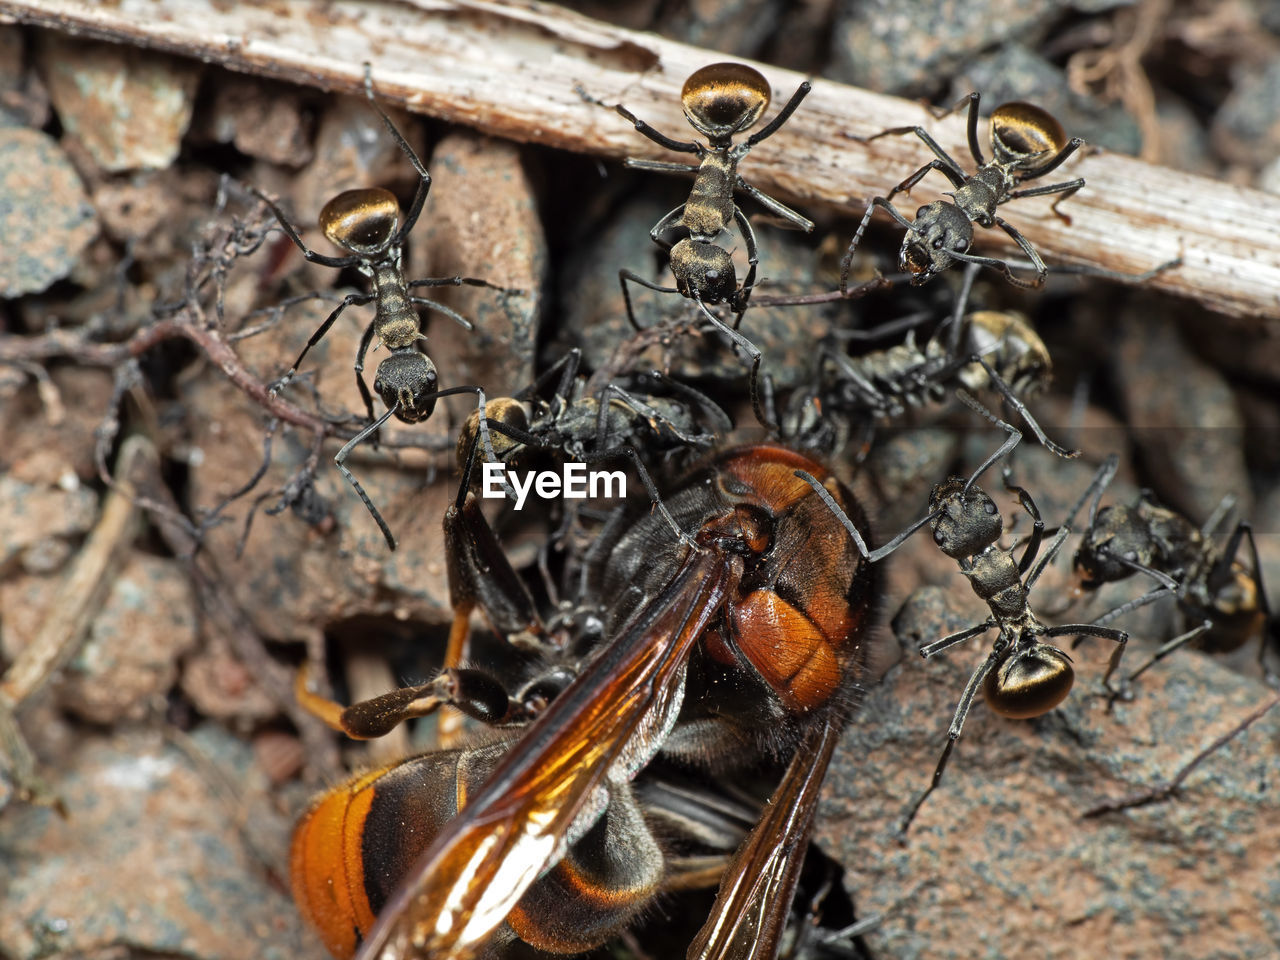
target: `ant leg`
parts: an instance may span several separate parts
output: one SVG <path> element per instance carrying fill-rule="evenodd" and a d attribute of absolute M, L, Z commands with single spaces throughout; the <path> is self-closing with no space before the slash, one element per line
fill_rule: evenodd
<path fill-rule="evenodd" d="M 526 400 L 534 397 L 554 379 L 560 377 L 553 400 L 553 409 L 557 407 L 562 408 L 567 405 L 568 399 L 581 362 L 581 349 L 576 347 L 569 350 L 552 364 L 527 387 L 518 392 L 514 398 L 518 400 Z"/>
<path fill-rule="evenodd" d="M 1220 563 L 1224 565 L 1229 577 L 1231 561 L 1236 555 L 1241 538 L 1247 540 L 1251 554 L 1254 574 L 1253 579 L 1257 597 L 1257 605 L 1264 618 L 1263 634 L 1259 648 L 1259 663 L 1267 677 L 1273 677 L 1272 673 L 1266 669 L 1266 653 L 1269 640 L 1275 647 L 1280 648 L 1280 618 L 1274 616 L 1266 590 L 1263 570 L 1251 525 L 1243 521 L 1238 524 L 1225 550 Z M 1215 573 L 1211 572 L 1208 579 L 1211 584 L 1215 578 Z"/>
<path fill-rule="evenodd" d="M 926 800 L 939 785 L 956 742 L 960 737 L 964 723 L 979 686 L 996 663 L 1000 654 L 993 651 L 973 672 L 967 684 L 948 730 L 948 739 L 928 787 L 909 807 L 899 824 L 899 833 L 903 843 L 911 824 Z"/>
<path fill-rule="evenodd" d="M 705 153 L 705 149 L 700 143 L 689 141 L 678 141 L 664 135 L 648 124 L 638 118 L 621 104 L 617 104 L 614 109 L 623 118 L 632 124 L 637 131 L 647 138 L 667 149 L 677 152 L 694 154 L 700 157 Z"/>
<path fill-rule="evenodd" d="M 930 170 L 936 169 L 944 173 L 956 188 L 962 187 L 968 178 L 963 169 L 931 136 L 924 128 L 917 125 L 886 129 L 874 135 L 864 138 L 854 138 L 866 143 L 884 136 L 914 134 L 926 144 L 935 155 L 936 159 L 918 170 L 908 179 L 912 186 Z M 905 180 L 893 193 L 909 190 Z"/>
<path fill-rule="evenodd" d="M 1126 683 L 1131 684 L 1144 672 L 1179 648 L 1197 638 L 1209 630 L 1213 625 L 1211 620 L 1205 620 L 1198 626 L 1168 641 L 1159 648 L 1140 666 L 1128 676 Z"/>
<path fill-rule="evenodd" d="M 334 462 L 344 477 L 354 489 L 379 527 L 390 550 L 396 550 L 396 542 L 388 525 L 359 482 L 346 466 L 345 461 L 354 447 L 377 432 L 395 412 L 398 408 L 398 404 L 389 409 L 379 417 L 355 435 L 337 454 Z"/>
<path fill-rule="evenodd" d="M 811 90 L 812 86 L 811 81 L 805 80 L 799 86 L 788 101 L 770 123 L 745 141 L 741 153 L 745 152 L 773 134 L 787 121 Z"/>
<path fill-rule="evenodd" d="M 998 226 L 1015 241 L 1027 256 L 1034 266 L 1036 274 L 1034 281 L 1021 280 L 1013 275 L 1007 264 L 1003 266 L 1008 280 L 1018 286 L 1026 288 L 1039 288 L 1043 285 L 1047 275 L 1047 268 L 1039 254 L 1025 237 L 1011 225 L 997 215 L 993 220 L 994 224 Z"/>
<path fill-rule="evenodd" d="M 1050 195 L 1056 193 L 1062 194 L 1052 203 L 1050 210 L 1067 225 L 1072 225 L 1072 218 L 1058 209 L 1059 204 L 1072 195 L 1085 185 L 1085 181 L 1082 177 L 1071 181 L 1020 190 L 1015 190 L 1011 192 L 1008 199 L 1013 199 L 1023 197 Z"/>
<path fill-rule="evenodd" d="M 670 251 L 672 244 L 667 242 L 662 236 L 665 232 L 678 225 L 685 212 L 686 205 L 682 204 L 661 218 L 650 231 L 651 240 L 665 251 Z"/>
<path fill-rule="evenodd" d="M 675 162 L 651 160 L 640 158 L 627 158 L 622 162 L 625 168 L 654 172 L 696 174 L 698 167 Z"/>
<path fill-rule="evenodd" d="M 479 670 L 446 668 L 429 683 L 403 688 L 345 707 L 312 691 L 309 685 L 305 665 L 298 673 L 295 682 L 296 698 L 301 706 L 331 727 L 354 739 L 365 740 L 384 736 L 405 720 L 432 714 L 445 704 L 487 724 L 496 725 L 513 712 L 511 699 L 505 688 L 495 679 Z"/>
<path fill-rule="evenodd" d="M 1014 426 L 1000 419 L 963 389 L 956 389 L 956 395 L 964 404 L 1007 433 L 1008 437 L 995 452 L 982 463 L 967 480 L 961 494 L 962 498 L 967 497 L 970 490 L 978 478 L 995 463 L 1011 452 L 1022 439 L 1022 433 Z"/>
<path fill-rule="evenodd" d="M 985 163 L 977 133 L 979 114 L 980 93 L 975 91 L 959 101 L 953 106 L 949 112 L 953 112 L 962 106 L 968 100 L 967 125 L 967 140 L 971 154 L 976 164 L 981 168 Z"/>
<path fill-rule="evenodd" d="M 960 352 L 960 345 L 965 328 L 964 317 L 971 294 L 973 284 L 981 266 L 973 263 L 968 263 L 965 268 L 960 291 L 953 308 L 951 316 L 944 321 L 944 325 L 949 325 L 946 355 L 950 357 L 957 357 Z"/>
<path fill-rule="evenodd" d="M 760 402 L 759 379 L 759 372 L 762 361 L 762 353 L 755 345 L 737 330 L 715 316 L 701 300 L 694 300 L 706 318 L 717 330 L 730 339 L 734 346 L 748 354 L 752 360 L 749 378 L 749 395 L 754 414 L 759 422 L 768 430 L 777 432 L 777 425 L 767 419 Z"/>
<path fill-rule="evenodd" d="M 875 207 L 879 206 L 886 210 L 897 222 L 908 230 L 912 229 L 913 223 L 895 209 L 888 199 L 883 197 L 874 197 L 869 200 L 866 211 L 841 261 L 839 289 L 842 295 L 848 295 L 848 277 L 854 253 L 871 218 Z"/>
<path fill-rule="evenodd" d="M 402 244 L 416 223 L 423 207 L 433 180 L 420 158 L 400 132 L 378 102 L 375 96 L 371 74 L 371 64 L 364 62 L 364 89 L 371 105 L 379 115 L 392 138 L 407 157 L 419 176 L 419 183 L 395 242 L 396 246 Z"/>
<path fill-rule="evenodd" d="M 1126 631 L 1089 624 L 1066 624 L 1049 628 L 1043 636 L 1050 637 L 1069 635 L 1091 636 L 1114 641 L 1116 646 L 1111 656 L 1108 667 L 1102 681 L 1112 700 L 1121 695 L 1121 691 L 1114 690 L 1110 684 L 1110 679 L 1118 668 L 1129 636 Z"/>
<path fill-rule="evenodd" d="M 675 521 L 662 500 L 653 481 L 638 452 L 630 444 L 615 447 L 607 450 L 582 454 L 580 458 L 583 463 L 590 463 L 612 458 L 616 456 L 624 456 L 632 462 L 651 502 L 676 535 L 681 543 L 696 551 L 700 549 Z"/>
<path fill-rule="evenodd" d="M 1077 137 L 1071 139 L 1044 167 L 1037 167 L 1034 174 L 1037 178 L 1042 177 L 1055 169 L 1076 152 L 1085 143 L 1083 139 Z M 1079 179 L 1080 185 L 1084 183 L 1083 179 Z"/>
<path fill-rule="evenodd" d="M 715 433 L 726 433 L 733 429 L 733 422 L 727 413 L 707 395 L 686 384 L 655 370 L 649 374 L 656 382 L 660 382 L 675 393 L 700 406 L 716 421 L 716 428 Z"/>
<path fill-rule="evenodd" d="M 252 186 L 248 189 L 271 209 L 279 224 L 286 234 L 301 251 L 307 261 L 334 268 L 343 268 L 356 265 L 361 261 L 358 256 L 350 256 L 338 258 L 322 255 L 308 248 L 298 233 L 278 205 L 267 197 L 262 191 Z"/>
<path fill-rule="evenodd" d="M 1023 581 L 1024 589 L 1029 592 L 1044 571 L 1057 555 L 1070 533 L 1069 529 L 1061 526 L 1045 552 L 1035 563 L 1027 574 Z"/>
<path fill-rule="evenodd" d="M 409 296 L 410 303 L 440 312 L 454 320 L 469 331 L 474 330 L 474 325 L 455 311 L 443 304 L 429 299 L 413 296 Z"/>
<path fill-rule="evenodd" d="M 368 324 L 359 343 L 354 368 L 358 387 L 367 412 L 367 418 L 370 423 L 375 419 L 374 413 L 373 398 L 368 386 L 363 376 L 366 355 L 376 329 L 376 319 Z M 376 445 L 377 439 L 376 433 L 371 442 Z"/>
<path fill-rule="evenodd" d="M 943 172 L 956 188 L 962 187 L 968 181 L 961 170 L 950 168 L 944 160 L 935 159 L 922 166 L 896 186 L 886 195 L 886 199 L 891 199 L 899 193 L 904 193 L 909 195 L 911 190 L 931 171 L 936 170 Z"/>
<path fill-rule="evenodd" d="M 1043 540 L 1045 529 L 1045 525 L 1038 509 L 1029 493 L 1022 487 L 1012 484 L 1006 474 L 1004 478 L 1004 485 L 1006 490 L 1017 494 L 1021 505 L 1033 519 L 1033 532 L 1018 566 L 1019 576 L 1024 575 L 1035 559 Z"/>
<path fill-rule="evenodd" d="M 751 196 L 770 212 L 786 220 L 799 229 L 807 233 L 812 232 L 815 223 L 746 182 L 739 174 L 737 180 L 737 188 Z"/>
<path fill-rule="evenodd" d="M 1118 469 L 1119 456 L 1112 452 L 1106 457 L 1086 489 L 1069 513 L 1063 525 L 1069 527 L 1084 504 L 1091 499 L 1086 529 L 1092 529 L 1095 524 L 1101 497 L 1105 489 L 1113 479 Z"/>
<path fill-rule="evenodd" d="M 596 443 L 601 446 L 607 438 L 607 413 L 612 397 L 616 397 L 635 413 L 649 422 L 651 427 L 656 431 L 659 425 L 664 426 L 677 439 L 686 444 L 695 445 L 705 441 L 701 437 L 687 435 L 667 416 L 616 384 L 611 383 L 606 385 L 600 396 L 600 401 L 598 405 Z"/>
<path fill-rule="evenodd" d="M 981 355 L 973 355 L 969 361 L 979 363 L 987 374 L 992 384 L 1007 402 L 1022 418 L 1042 445 L 1051 452 L 1066 459 L 1073 459 L 1080 456 L 1081 451 L 1065 449 L 1049 439 L 1023 402 L 1014 394 L 1012 388 Z"/>
<path fill-rule="evenodd" d="M 756 237 L 750 222 L 735 203 L 733 215 L 734 220 L 738 225 L 744 240 L 748 256 L 749 269 L 736 297 L 732 310 L 735 314 L 734 329 L 738 329 L 743 314 L 747 308 L 754 285 L 758 267 L 759 255 Z"/>
<path fill-rule="evenodd" d="M 376 298 L 369 294 L 350 294 L 345 297 L 314 332 L 288 371 L 270 387 L 269 394 L 275 396 L 293 379 L 306 355 L 329 331 L 341 313 L 349 306 L 367 304 Z"/>
<path fill-rule="evenodd" d="M 852 358 L 844 354 L 824 349 L 820 355 L 820 361 L 829 361 L 837 368 L 837 372 L 851 384 L 860 401 L 870 415 L 878 415 L 889 410 L 889 398 L 874 385 L 853 363 Z"/>
<path fill-rule="evenodd" d="M 854 542 L 863 558 L 872 563 L 877 562 L 894 551 L 917 530 L 937 516 L 937 512 L 929 514 L 913 523 L 885 544 L 873 551 L 869 550 L 862 536 L 845 512 L 834 499 L 828 490 L 813 476 L 802 470 L 796 470 L 793 475 L 809 484 L 816 494 L 845 528 Z M 987 624 L 982 630 L 989 629 L 991 624 Z"/>
<path fill-rule="evenodd" d="M 1001 272 L 1009 283 L 1024 289 L 1035 289 L 1042 285 L 1043 280 L 1024 280 L 1014 275 L 1009 262 L 998 258 L 982 256 L 966 252 L 950 251 L 949 255 L 955 260 L 964 263 L 990 267 Z M 1036 269 L 1036 264 L 1032 262 L 1027 264 L 1031 269 Z M 1005 222 L 995 218 L 1000 224 Z M 1047 266 L 1045 270 L 1047 276 Z"/>
<path fill-rule="evenodd" d="M 453 286 L 465 285 L 492 289 L 503 293 L 516 295 L 524 293 L 524 290 L 504 287 L 480 278 L 455 276 L 444 278 L 428 278 L 411 281 L 406 284 L 407 288 Z"/>
<path fill-rule="evenodd" d="M 655 291 L 667 293 L 680 293 L 679 288 L 663 286 L 647 280 L 629 269 L 619 269 L 619 280 L 624 299 L 628 319 L 632 327 L 638 332 L 645 330 L 638 323 L 635 316 L 631 299 L 627 286 L 628 280 Z"/>

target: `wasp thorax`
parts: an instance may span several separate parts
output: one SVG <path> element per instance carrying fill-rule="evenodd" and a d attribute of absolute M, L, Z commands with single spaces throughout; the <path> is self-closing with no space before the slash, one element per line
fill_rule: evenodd
<path fill-rule="evenodd" d="M 319 222 L 326 237 L 335 244 L 358 255 L 373 256 L 384 252 L 394 237 L 399 223 L 400 211 L 398 201 L 392 193 L 381 187 L 345 191 L 332 199 L 321 210 Z"/>
<path fill-rule="evenodd" d="M 1023 102 L 1012 102 L 1000 105 L 991 116 L 992 145 L 996 162 L 1003 164 L 1015 163 L 1024 170 L 1029 172 L 1046 163 L 1066 145 L 1067 139 L 1061 124 L 1051 115 L 1039 107 Z"/>
<path fill-rule="evenodd" d="M 396 418 L 407 423 L 416 423 L 429 417 L 434 409 L 438 378 L 435 365 L 427 356 L 414 350 L 390 354 L 379 364 L 373 387 L 388 408 L 396 408 Z"/>
<path fill-rule="evenodd" d="M 733 134 L 749 128 L 757 122 L 770 102 L 771 95 L 769 83 L 757 70 L 742 64 L 726 62 L 709 65 L 696 71 L 685 81 L 681 95 L 684 112 L 691 125 L 714 141 L 727 139 Z"/>

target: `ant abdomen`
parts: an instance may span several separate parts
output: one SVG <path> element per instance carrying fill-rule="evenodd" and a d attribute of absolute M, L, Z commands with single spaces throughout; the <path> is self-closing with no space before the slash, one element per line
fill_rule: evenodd
<path fill-rule="evenodd" d="M 387 250 L 396 234 L 400 216 L 400 206 L 394 194 L 382 188 L 365 188 L 343 191 L 324 205 L 319 216 L 319 223 L 325 236 L 336 245 L 361 256 L 370 257 L 378 256 Z"/>
<path fill-rule="evenodd" d="M 1032 104 L 1016 101 L 999 105 L 991 116 L 991 143 L 996 162 L 1003 165 L 1015 165 L 1019 173 L 1019 179 L 1034 177 L 1039 169 L 1057 154 L 1068 142 L 1065 132 L 1059 121 L 1046 111 Z"/>
<path fill-rule="evenodd" d="M 1037 643 L 1028 649 L 1011 656 L 988 673 L 983 682 L 984 699 L 995 713 L 1011 719 L 1031 719 L 1047 713 L 1065 700 L 1074 683 L 1074 671 L 1067 653 L 1049 644 Z"/>
<path fill-rule="evenodd" d="M 708 65 L 696 71 L 687 78 L 681 93 L 682 108 L 689 123 L 713 141 L 727 138 L 754 125 L 769 105 L 771 97 L 768 81 L 755 69 L 740 63 L 725 62 Z"/>

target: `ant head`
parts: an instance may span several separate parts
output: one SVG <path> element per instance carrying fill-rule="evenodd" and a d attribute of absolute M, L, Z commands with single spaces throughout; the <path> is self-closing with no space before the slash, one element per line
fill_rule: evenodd
<path fill-rule="evenodd" d="M 504 461 L 509 452 L 519 445 L 518 441 L 494 429 L 495 422 L 509 426 L 527 434 L 529 426 L 529 417 L 525 405 L 512 398 L 497 398 L 486 402 L 486 420 L 489 426 L 491 443 L 495 454 Z M 474 439 L 479 431 L 479 409 L 473 409 L 459 432 L 456 454 L 459 469 L 465 469 L 468 452 Z M 487 452 L 477 445 L 477 456 L 484 459 Z"/>
<path fill-rule="evenodd" d="M 415 423 L 427 419 L 434 410 L 437 387 L 437 376 L 435 364 L 425 355 L 415 350 L 405 350 L 392 353 L 379 364 L 373 386 L 387 407 L 396 407 L 396 417 L 404 423 Z"/>
<path fill-rule="evenodd" d="M 1027 177 L 1035 176 L 1038 169 L 1046 165 L 1068 143 L 1064 128 L 1052 115 L 1040 108 L 1024 102 L 1010 102 L 998 106 L 991 116 L 991 139 L 995 162 L 1004 165 L 1014 165 Z"/>
<path fill-rule="evenodd" d="M 955 261 L 954 253 L 965 254 L 972 243 L 973 231 L 972 222 L 955 204 L 942 200 L 932 202 L 918 209 L 915 221 L 904 237 L 899 256 L 899 269 L 911 275 L 912 285 L 921 285 L 949 268 Z"/>
<path fill-rule="evenodd" d="M 1150 567 L 1160 563 L 1148 524 L 1138 510 L 1121 504 L 1112 504 L 1101 509 L 1091 527 L 1085 533 L 1084 538 L 1074 557 L 1073 566 L 1081 578 L 1081 586 L 1086 589 L 1095 589 L 1103 584 L 1122 580 L 1134 574 L 1133 563 Z"/>
<path fill-rule="evenodd" d="M 757 122 L 770 102 L 771 92 L 768 81 L 757 70 L 742 64 L 726 62 L 709 65 L 696 71 L 685 81 L 681 95 L 684 112 L 690 124 L 714 143 L 728 141 L 733 134 L 746 130 Z"/>
<path fill-rule="evenodd" d="M 731 257 L 726 249 L 713 244 L 686 238 L 677 243 L 670 252 L 670 263 L 677 287 L 683 296 L 700 301 L 705 304 L 716 304 L 732 300 L 736 291 L 736 271 Z"/>
<path fill-rule="evenodd" d="M 967 494 L 963 493 L 966 482 L 963 478 L 951 478 L 933 488 L 930 498 L 930 513 L 939 513 L 930 523 L 935 542 L 944 553 L 954 559 L 969 557 L 979 553 L 996 542 L 1001 535 L 1003 524 L 1001 515 L 994 501 L 978 486 L 971 486 Z"/>
<path fill-rule="evenodd" d="M 1048 349 L 1030 324 L 1026 316 L 1016 311 L 975 311 L 967 316 L 968 342 L 962 346 L 966 353 L 983 356 L 1016 394 L 1023 395 L 1033 393 L 1046 387 L 1051 379 L 1052 365 Z M 983 389 L 987 384 L 986 373 L 976 363 L 961 373 L 962 382 L 973 389 Z"/>
<path fill-rule="evenodd" d="M 319 223 L 326 237 L 335 244 L 359 256 L 368 257 L 378 256 L 386 251 L 394 239 L 400 218 L 400 207 L 393 193 L 381 188 L 347 190 L 329 201 L 320 212 Z"/>
<path fill-rule="evenodd" d="M 1060 649 L 1046 643 L 1035 643 L 1031 647 L 1013 652 L 986 674 L 983 686 L 984 698 L 995 713 L 1013 719 L 1027 719 L 1041 716 L 1059 705 L 1066 697 L 1074 683 L 1074 671 L 1069 656 Z"/>

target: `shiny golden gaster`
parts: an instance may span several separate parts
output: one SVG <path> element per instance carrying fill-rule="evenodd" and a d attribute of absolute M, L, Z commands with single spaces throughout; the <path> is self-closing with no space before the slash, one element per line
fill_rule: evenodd
<path fill-rule="evenodd" d="M 754 125 L 761 117 L 771 101 L 770 86 L 764 76 L 751 67 L 739 63 L 723 62 L 706 66 L 691 74 L 682 88 L 681 99 L 685 115 L 691 125 L 714 141 L 725 139 Z"/>
<path fill-rule="evenodd" d="M 325 236 L 336 245 L 363 256 L 377 256 L 387 249 L 395 236 L 400 216 L 400 208 L 396 197 L 388 190 L 381 188 L 366 188 L 343 191 L 324 205 L 319 216 L 319 223 Z"/>
<path fill-rule="evenodd" d="M 998 106 L 991 116 L 991 140 L 996 162 L 1002 164 L 1016 164 L 1025 174 L 1032 174 L 1055 156 L 1068 142 L 1064 129 L 1057 119 L 1041 108 L 1025 102 L 1010 102 Z"/>

